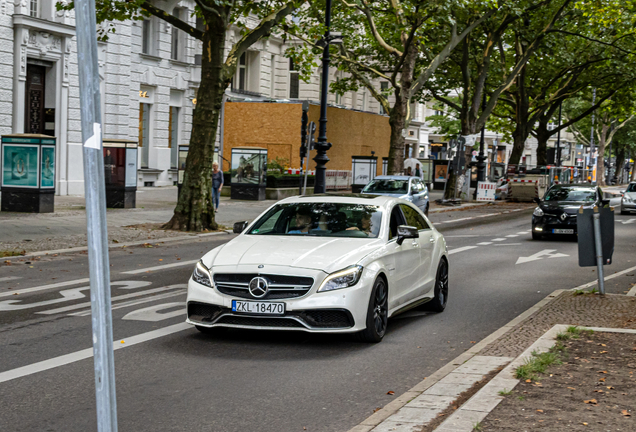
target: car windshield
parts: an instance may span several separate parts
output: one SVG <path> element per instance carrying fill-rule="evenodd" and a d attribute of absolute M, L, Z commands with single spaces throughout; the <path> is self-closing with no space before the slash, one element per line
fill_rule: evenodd
<path fill-rule="evenodd" d="M 545 201 L 566 201 L 587 202 L 591 202 L 595 201 L 596 197 L 596 193 L 595 189 L 591 188 L 556 188 L 551 190 L 546 194 Z"/>
<path fill-rule="evenodd" d="M 377 193 L 400 194 L 404 194 L 408 193 L 408 180 L 390 179 L 373 179 L 370 183 L 366 185 L 362 192 L 369 193 Z"/>
<path fill-rule="evenodd" d="M 632 183 L 627 187 L 626 192 L 636 192 L 636 183 Z"/>
<path fill-rule="evenodd" d="M 292 203 L 288 204 L 277 204 L 264 215 L 258 219 L 248 234 L 255 235 L 274 235 L 336 237 L 346 237 L 377 238 L 380 230 L 382 215 L 381 209 L 377 206 L 357 204 L 339 203 Z"/>

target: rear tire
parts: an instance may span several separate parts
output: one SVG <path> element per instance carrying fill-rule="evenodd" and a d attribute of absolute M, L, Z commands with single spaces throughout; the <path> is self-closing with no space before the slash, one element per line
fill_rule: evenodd
<path fill-rule="evenodd" d="M 439 264 L 438 267 L 434 291 L 434 298 L 430 301 L 424 304 L 425 310 L 440 313 L 444 311 L 447 304 L 448 296 L 448 264 L 446 260 L 442 259 Z"/>
<path fill-rule="evenodd" d="M 386 332 L 388 321 L 388 289 L 386 281 L 382 277 L 378 277 L 374 283 L 369 302 L 366 321 L 366 329 L 362 331 L 358 334 L 360 340 L 370 343 L 377 343 L 382 340 Z"/>
<path fill-rule="evenodd" d="M 424 213 L 428 218 L 429 212 L 429 210 L 430 204 L 427 203 Z"/>

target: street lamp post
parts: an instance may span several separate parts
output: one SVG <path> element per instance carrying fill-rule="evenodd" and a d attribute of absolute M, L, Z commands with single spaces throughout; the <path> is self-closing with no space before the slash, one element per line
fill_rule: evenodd
<path fill-rule="evenodd" d="M 487 156 L 485 156 L 484 148 L 485 144 L 485 123 L 481 130 L 480 143 L 480 148 L 478 156 L 476 156 L 477 162 L 477 181 L 482 182 L 486 181 L 486 162 Z M 486 103 L 486 96 L 484 92 L 483 101 L 483 106 L 485 109 Z"/>
<path fill-rule="evenodd" d="M 319 135 L 315 147 L 317 153 L 313 160 L 316 162 L 314 192 L 316 194 L 326 192 L 326 164 L 329 160 L 326 153 L 331 148 L 331 143 L 327 142 L 326 130 L 327 122 L 327 100 L 329 81 L 329 65 L 330 61 L 329 48 L 330 40 L 332 36 L 330 33 L 331 7 L 331 0 L 326 0 L 325 24 L 326 30 L 323 40 L 324 45 L 322 61 L 322 76 L 321 101 L 319 125 Z"/>
<path fill-rule="evenodd" d="M 560 132 L 562 108 L 562 103 L 561 101 L 559 108 L 559 117 L 558 126 L 559 128 L 557 134 L 556 159 L 556 163 L 557 167 L 561 167 L 561 158 L 560 137 Z"/>

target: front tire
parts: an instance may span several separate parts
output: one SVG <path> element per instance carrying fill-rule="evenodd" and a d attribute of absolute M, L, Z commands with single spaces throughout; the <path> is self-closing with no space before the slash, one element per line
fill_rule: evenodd
<path fill-rule="evenodd" d="M 388 289 L 386 281 L 382 277 L 378 277 L 375 282 L 372 290 L 367 313 L 366 324 L 366 329 L 359 333 L 359 337 L 362 341 L 372 343 L 377 343 L 382 340 L 386 332 L 388 321 Z"/>
<path fill-rule="evenodd" d="M 448 264 L 446 260 L 442 259 L 438 267 L 434 291 L 434 298 L 425 304 L 426 310 L 439 313 L 443 312 L 447 304 L 448 296 Z"/>

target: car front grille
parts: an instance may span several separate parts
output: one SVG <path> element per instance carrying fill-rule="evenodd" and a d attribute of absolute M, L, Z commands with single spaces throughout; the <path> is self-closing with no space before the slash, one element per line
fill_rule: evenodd
<path fill-rule="evenodd" d="M 353 319 L 351 315 L 348 311 L 344 310 L 320 309 L 308 310 L 297 313 L 297 316 L 307 323 L 309 326 L 317 328 L 347 328 L 353 326 Z"/>
<path fill-rule="evenodd" d="M 221 293 L 235 297 L 244 298 L 254 298 L 251 294 L 248 288 L 251 280 L 256 277 L 261 277 L 267 280 L 268 284 L 268 291 L 266 295 L 259 298 L 264 300 L 285 299 L 291 299 L 300 297 L 306 294 L 312 287 L 314 280 L 310 277 L 281 275 L 259 274 L 221 274 L 214 274 L 214 282 L 215 286 Z"/>
<path fill-rule="evenodd" d="M 295 320 L 287 318 L 257 317 L 249 316 L 224 315 L 215 324 L 224 324 L 257 327 L 295 328 L 304 328 L 304 326 L 299 322 Z"/>

